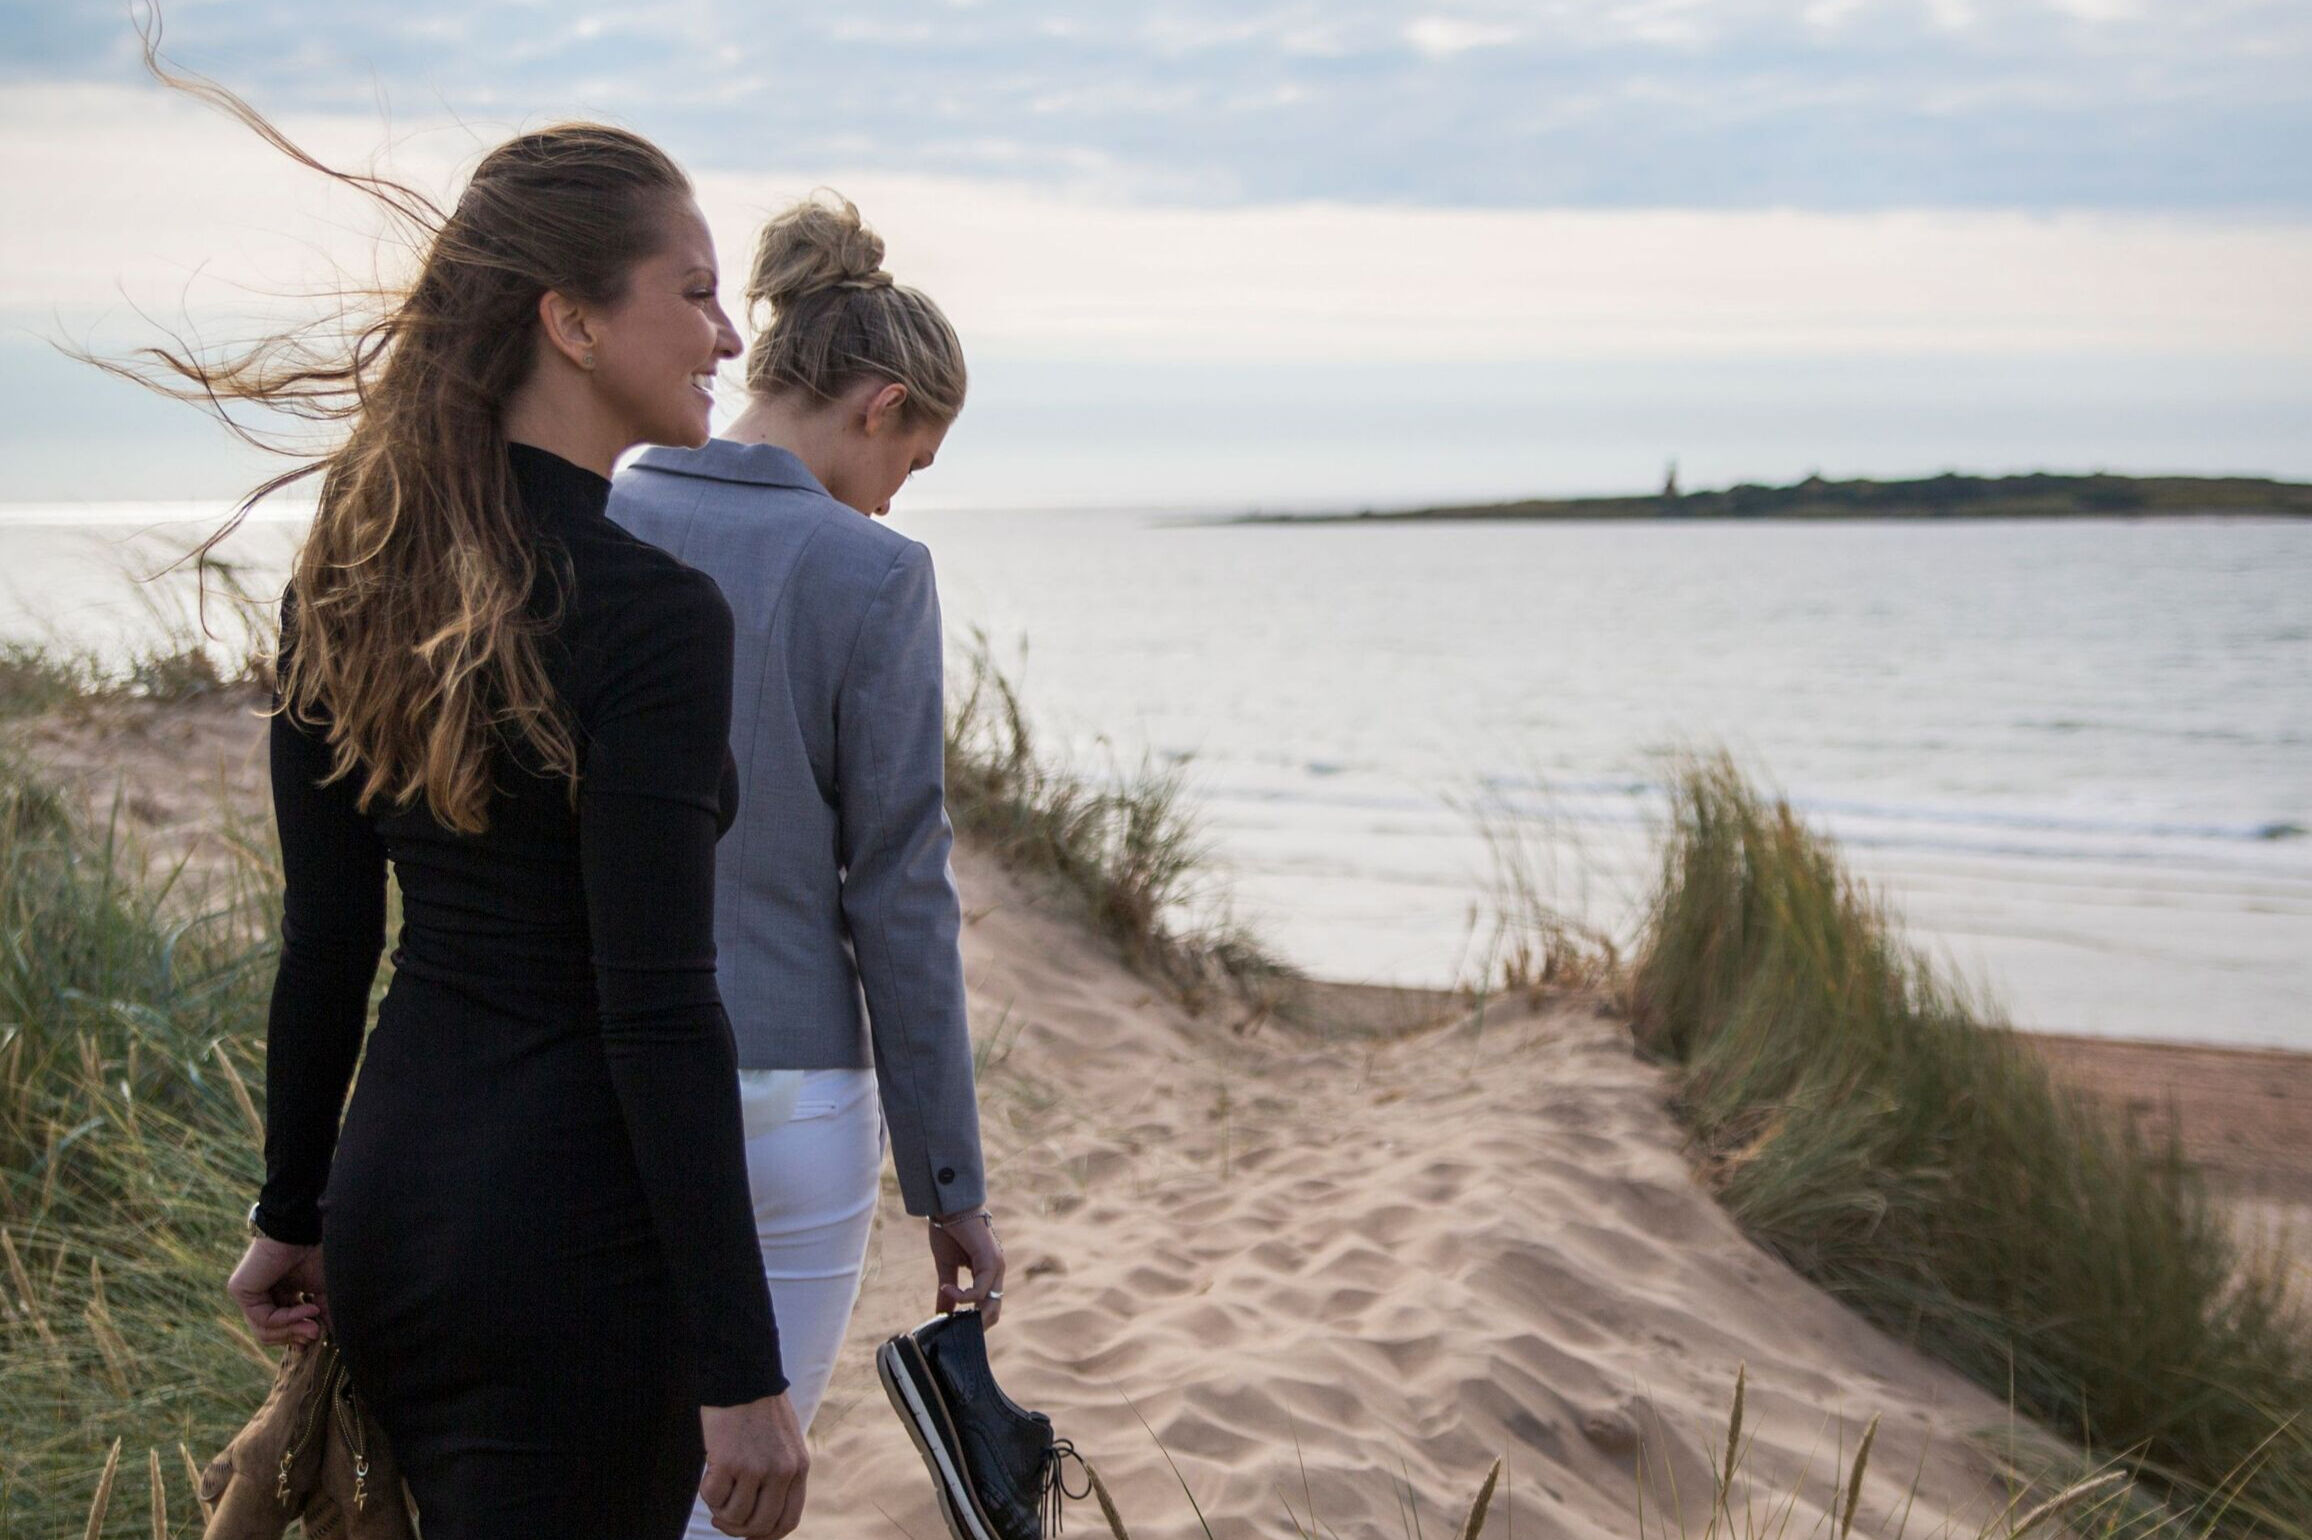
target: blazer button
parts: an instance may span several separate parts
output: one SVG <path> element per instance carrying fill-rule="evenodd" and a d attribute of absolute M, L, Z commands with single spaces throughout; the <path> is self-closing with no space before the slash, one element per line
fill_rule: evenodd
<path fill-rule="evenodd" d="M 943 1167 L 937 1173 L 937 1181 L 943 1185 L 950 1184 L 955 1180 L 956 1173 L 952 1167 Z"/>

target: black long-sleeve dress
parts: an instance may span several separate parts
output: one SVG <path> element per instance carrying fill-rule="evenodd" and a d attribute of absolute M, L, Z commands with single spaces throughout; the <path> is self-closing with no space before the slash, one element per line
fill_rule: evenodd
<path fill-rule="evenodd" d="M 727 743 L 733 622 L 714 582 L 605 518 L 609 482 L 550 454 L 516 444 L 509 450 L 522 509 L 542 552 L 538 613 L 561 612 L 545 646 L 546 668 L 582 749 L 580 794 L 501 753 L 486 833 L 462 836 L 416 808 L 358 810 L 352 778 L 322 786 L 331 762 L 320 733 L 275 716 L 270 757 L 286 880 L 282 953 L 269 1016 L 267 1168 L 258 1221 L 276 1239 L 323 1242 L 332 1318 L 349 1367 L 393 1443 L 430 1540 L 675 1536 L 683 1530 L 702 1464 L 698 1406 L 739 1404 L 783 1390 L 776 1334 L 751 1220 L 731 1034 L 716 988 L 712 916 L 714 846 L 737 802 Z M 387 860 L 403 893 L 395 975 L 363 1054 L 365 1006 L 383 943 Z"/>

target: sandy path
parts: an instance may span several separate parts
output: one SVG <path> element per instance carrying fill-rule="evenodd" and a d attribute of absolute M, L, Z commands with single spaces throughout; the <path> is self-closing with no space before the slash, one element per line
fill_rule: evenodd
<path fill-rule="evenodd" d="M 1802 1486 L 1796 1535 L 1829 1503 L 1836 1454 L 1874 1412 L 1886 1415 L 1858 1531 L 1873 1534 L 1920 1472 L 1920 1523 L 1986 1502 L 1986 1464 L 1968 1436 L 2005 1422 L 2000 1404 L 1880 1335 L 1751 1245 L 1691 1179 L 1657 1071 L 1633 1058 L 1623 1028 L 1583 1000 L 1495 1010 L 1485 1019 L 1390 1042 L 1234 1035 L 1181 1015 L 987 861 L 967 853 L 959 872 L 977 915 L 966 936 L 975 1025 L 996 1047 L 985 1090 L 996 1193 L 1015 1272 L 994 1351 L 1013 1394 L 1048 1411 L 1106 1473 L 1137 1536 L 1194 1533 L 1194 1518 L 1155 1441 L 1162 1439 L 1219 1534 L 1277 1531 L 1308 1506 L 1342 1540 L 1407 1533 L 1400 1492 L 1409 1481 L 1425 1532 L 1449 1531 L 1495 1454 L 1509 1458 L 1518 1522 L 1563 1535 L 1635 1534 L 1635 1452 L 1667 1473 L 1647 1505 L 1705 1502 L 1737 1365 L 1751 1370 L 1751 1473 L 1760 1500 Z M 930 1282 L 916 1230 L 887 1198 L 874 1271 L 822 1422 L 811 1534 L 938 1536 L 942 1527 L 868 1364 L 873 1341 L 922 1315 Z"/>

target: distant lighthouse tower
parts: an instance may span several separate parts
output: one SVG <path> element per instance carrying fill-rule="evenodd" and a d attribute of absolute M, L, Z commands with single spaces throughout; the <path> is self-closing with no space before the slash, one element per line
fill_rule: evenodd
<path fill-rule="evenodd" d="M 1678 462 L 1674 456 L 1668 460 L 1662 494 L 1664 500 L 1677 500 L 1681 495 L 1678 482 Z"/>

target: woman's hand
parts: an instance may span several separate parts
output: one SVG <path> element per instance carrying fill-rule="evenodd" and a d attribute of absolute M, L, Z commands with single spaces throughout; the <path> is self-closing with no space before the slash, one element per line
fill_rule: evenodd
<path fill-rule="evenodd" d="M 735 1407 L 701 1407 L 700 1414 L 706 1453 L 706 1469 L 698 1489 L 717 1529 L 726 1535 L 776 1540 L 794 1530 L 802 1514 L 809 1458 L 800 1426 L 788 1396 L 783 1393 Z"/>
<path fill-rule="evenodd" d="M 1001 1313 L 1005 1260 L 989 1214 L 982 1208 L 933 1217 L 929 1223 L 930 1245 L 939 1281 L 935 1305 L 936 1313 L 945 1314 L 966 1303 L 976 1306 L 988 1328 L 996 1325 Z M 959 1285 L 959 1270 L 969 1269 L 973 1285 L 967 1290 Z"/>
<path fill-rule="evenodd" d="M 328 1324 L 322 1247 L 293 1245 L 257 1235 L 225 1285 L 259 1341 L 269 1346 L 317 1341 Z"/>

